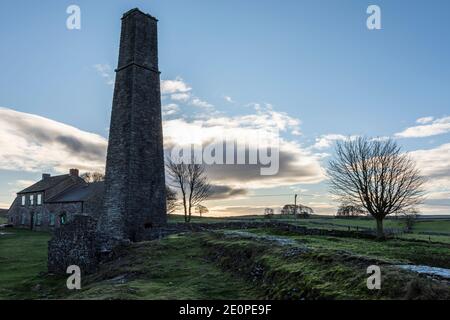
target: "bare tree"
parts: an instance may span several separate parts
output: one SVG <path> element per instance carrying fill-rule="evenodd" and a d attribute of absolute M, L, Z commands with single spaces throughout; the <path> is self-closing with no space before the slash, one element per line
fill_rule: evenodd
<path fill-rule="evenodd" d="M 166 200 L 167 214 L 171 214 L 172 213 L 177 209 L 179 205 L 177 197 L 177 192 L 168 186 L 166 184 Z"/>
<path fill-rule="evenodd" d="M 356 138 L 337 143 L 335 159 L 331 160 L 327 171 L 332 194 L 336 195 L 344 203 L 358 207 L 362 207 L 375 218 L 377 223 L 377 237 L 384 238 L 383 221 L 386 215 L 407 212 L 412 210 L 423 201 L 424 192 L 422 188 L 424 181 L 416 167 L 414 161 L 406 154 L 402 153 L 400 147 L 392 140 L 385 140 L 362 138 Z"/>
<path fill-rule="evenodd" d="M 417 212 L 413 211 L 409 212 L 405 212 L 404 215 L 404 220 L 406 232 L 410 233 L 411 232 L 413 231 L 413 228 L 417 221 L 417 216 L 418 218 Z"/>
<path fill-rule="evenodd" d="M 105 177 L 106 176 L 102 173 L 98 172 L 87 172 L 83 174 L 82 173 L 81 177 L 86 183 L 90 183 L 104 181 Z"/>
<path fill-rule="evenodd" d="M 168 175 L 177 188 L 181 190 L 184 212 L 186 222 L 190 222 L 192 214 L 192 209 L 199 205 L 208 198 L 210 194 L 211 186 L 207 178 L 206 167 L 202 164 L 198 164 L 192 163 L 186 164 L 181 161 L 173 161 L 172 159 L 168 158 L 166 162 L 166 166 Z"/>

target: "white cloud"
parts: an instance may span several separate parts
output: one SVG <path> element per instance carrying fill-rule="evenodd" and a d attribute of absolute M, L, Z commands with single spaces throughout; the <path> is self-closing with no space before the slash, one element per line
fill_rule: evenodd
<path fill-rule="evenodd" d="M 103 171 L 107 142 L 105 138 L 95 134 L 82 131 L 74 127 L 67 125 L 36 115 L 19 112 L 9 109 L 0 107 L 0 161 L 0 168 L 5 170 L 44 171 L 51 169 L 57 172 L 67 172 L 69 168 L 74 167 L 90 170 Z"/>
<path fill-rule="evenodd" d="M 349 137 L 339 134 L 326 134 L 316 138 L 315 143 L 312 147 L 312 148 L 320 150 L 329 148 L 337 141 L 341 140 L 345 140 Z"/>
<path fill-rule="evenodd" d="M 95 69 L 99 74 L 102 77 L 106 80 L 106 84 L 111 85 L 113 85 L 115 80 L 115 76 L 111 67 L 109 64 L 95 64 L 94 67 Z"/>
<path fill-rule="evenodd" d="M 401 132 L 395 134 L 396 137 L 403 138 L 417 138 L 433 136 L 448 133 L 450 132 L 450 117 L 445 117 L 433 120 L 430 116 L 429 118 L 422 118 L 417 120 L 417 122 L 423 124 L 421 125 L 415 126 L 408 128 Z"/>
<path fill-rule="evenodd" d="M 436 200 L 440 199 L 445 200 L 450 200 L 450 143 L 448 143 L 432 149 L 418 150 L 409 153 L 416 162 L 421 173 L 426 179 L 425 189 L 427 190 L 426 198 L 430 200 Z"/>
<path fill-rule="evenodd" d="M 164 116 L 168 116 L 173 115 L 179 112 L 179 108 L 177 104 L 170 104 L 166 105 L 163 105 L 162 108 L 162 115 Z"/>
<path fill-rule="evenodd" d="M 39 116 L 15 111 L 0 107 L 0 168 L 7 170 L 18 170 L 40 172 L 48 171 L 65 172 L 70 168 L 76 167 L 83 171 L 104 171 L 107 141 L 104 137 L 80 130 L 74 127 Z M 242 186 L 256 188 L 267 188 L 273 186 L 321 182 L 325 177 L 317 156 L 309 151 L 304 149 L 297 143 L 279 138 L 280 166 L 279 174 L 272 176 L 261 176 L 259 167 L 249 165 L 219 166 L 210 167 L 210 173 L 214 183 L 235 188 Z M 256 114 L 233 117 L 218 117 L 188 121 L 184 119 L 176 119 L 168 120 L 163 123 L 166 148 L 189 143 L 208 143 L 220 136 L 238 141 L 243 137 L 251 137 L 258 130 L 263 130 L 269 135 L 276 134 L 278 129 L 286 129 L 290 126 L 297 123 L 285 115 L 277 116 L 274 110 Z M 164 106 L 165 114 L 173 114 L 178 111 L 178 105 L 172 104 Z"/>
<path fill-rule="evenodd" d="M 171 95 L 171 99 L 177 101 L 181 101 L 185 102 L 189 100 L 191 96 L 187 93 L 176 93 Z"/>
<path fill-rule="evenodd" d="M 423 117 L 416 120 L 416 123 L 422 124 L 426 124 L 433 121 L 434 119 L 435 118 L 430 116 L 428 117 Z"/>
<path fill-rule="evenodd" d="M 225 101 L 229 102 L 230 103 L 234 103 L 233 99 L 229 96 L 224 96 Z"/>
<path fill-rule="evenodd" d="M 273 117 L 274 111 L 256 114 L 230 117 L 223 116 L 206 119 L 196 119 L 191 121 L 184 119 L 174 119 L 166 121 L 164 125 L 164 135 L 167 149 L 176 145 L 187 146 L 192 144 L 203 145 L 218 141 L 236 141 L 241 146 L 250 141 L 249 148 L 253 149 L 270 146 L 279 150 L 279 173 L 273 176 L 261 176 L 258 165 L 214 165 L 209 168 L 209 175 L 212 181 L 217 184 L 232 186 L 234 188 L 251 188 L 255 189 L 304 183 L 316 183 L 325 179 L 323 169 L 320 164 L 320 157 L 295 142 L 284 139 L 278 135 L 280 128 L 288 129 L 290 119 Z M 265 145 L 257 144 L 258 139 L 255 135 L 265 133 L 274 144 Z M 279 119 L 284 119 L 285 123 Z"/>
<path fill-rule="evenodd" d="M 211 104 L 198 98 L 194 97 L 190 102 L 191 105 L 202 108 L 212 108 L 215 107 Z"/>
<path fill-rule="evenodd" d="M 190 92 L 192 88 L 187 85 L 181 77 L 178 77 L 174 80 L 162 80 L 161 83 L 161 92 L 163 95 L 172 94 L 185 93 Z"/>

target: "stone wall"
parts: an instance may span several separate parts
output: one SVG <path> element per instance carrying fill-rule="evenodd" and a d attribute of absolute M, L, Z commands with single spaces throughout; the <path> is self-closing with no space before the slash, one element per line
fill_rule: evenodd
<path fill-rule="evenodd" d="M 39 231 L 43 231 L 52 230 L 60 227 L 61 225 L 60 216 L 65 214 L 66 218 L 66 222 L 70 222 L 76 214 L 79 214 L 83 212 L 83 206 L 81 202 L 65 203 L 45 203 L 41 205 L 28 206 L 21 206 L 19 196 L 14 202 L 14 203 L 9 211 L 8 216 L 9 222 L 18 228 L 24 228 Z M 51 225 L 51 215 L 54 214 L 54 225 Z M 40 215 L 40 219 L 38 219 L 38 215 Z M 33 221 L 33 225 L 31 225 L 32 219 Z"/>
<path fill-rule="evenodd" d="M 233 222 L 201 223 L 191 223 L 193 224 L 179 223 L 169 224 L 167 228 L 164 228 L 157 231 L 149 232 L 146 238 L 150 240 L 162 237 L 168 234 L 173 234 L 181 232 L 199 232 L 211 230 L 228 229 L 239 229 L 268 228 L 305 235 L 318 235 L 323 236 L 346 237 L 371 239 L 375 239 L 376 235 L 372 232 L 366 231 L 356 231 L 334 230 L 310 228 L 305 227 L 283 222 L 269 221 L 265 222 L 239 221 Z"/>
<path fill-rule="evenodd" d="M 65 274 L 68 266 L 72 265 L 76 265 L 80 267 L 82 274 L 86 274 L 95 272 L 97 265 L 96 242 L 96 220 L 89 216 L 83 215 L 76 215 L 73 220 L 69 223 L 56 230 L 53 237 L 48 244 L 48 272 L 58 274 Z"/>

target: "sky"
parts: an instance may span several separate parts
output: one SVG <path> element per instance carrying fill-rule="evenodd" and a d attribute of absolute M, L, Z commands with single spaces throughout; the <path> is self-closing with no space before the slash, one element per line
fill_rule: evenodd
<path fill-rule="evenodd" d="M 214 0 L 114 0 L 65 1 L 61 0 L 31 1 L 18 0 L 0 2 L 0 207 L 9 207 L 16 192 L 38 180 L 43 172 L 57 174 L 66 173 L 71 166 L 84 171 L 103 170 L 107 141 L 122 14 L 136 6 L 158 18 L 159 56 L 166 147 L 176 145 L 192 132 L 201 132 L 204 141 L 214 138 L 218 133 L 245 136 L 262 128 L 275 128 L 280 136 L 280 170 L 277 176 L 262 177 L 253 170 L 236 166 L 217 166 L 210 169 L 210 178 L 216 192 L 207 204 L 211 215 L 260 214 L 267 206 L 276 209 L 293 201 L 296 192 L 301 203 L 309 206 L 319 213 L 334 214 L 338 205 L 330 196 L 324 169 L 332 156 L 334 142 L 350 136 L 387 137 L 395 139 L 416 161 L 427 182 L 428 199 L 420 209 L 425 214 L 450 214 L 450 22 L 448 18 L 449 1 L 313 0 Z M 381 30 L 369 30 L 366 25 L 368 5 L 377 4 L 381 10 Z M 66 27 L 67 9 L 72 4 L 81 8 L 81 30 L 70 30 Z"/>

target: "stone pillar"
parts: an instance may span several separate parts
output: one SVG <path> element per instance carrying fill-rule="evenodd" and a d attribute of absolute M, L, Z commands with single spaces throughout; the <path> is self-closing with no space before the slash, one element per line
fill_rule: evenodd
<path fill-rule="evenodd" d="M 106 168 L 104 210 L 100 216 L 97 231 L 101 243 L 100 251 L 109 251 L 115 245 L 125 241 L 141 241 L 149 230 L 166 225 L 166 206 L 164 160 L 161 109 L 160 74 L 158 66 L 157 19 L 134 8 L 123 15 L 118 67 L 116 71 L 116 78 L 112 110 Z"/>

